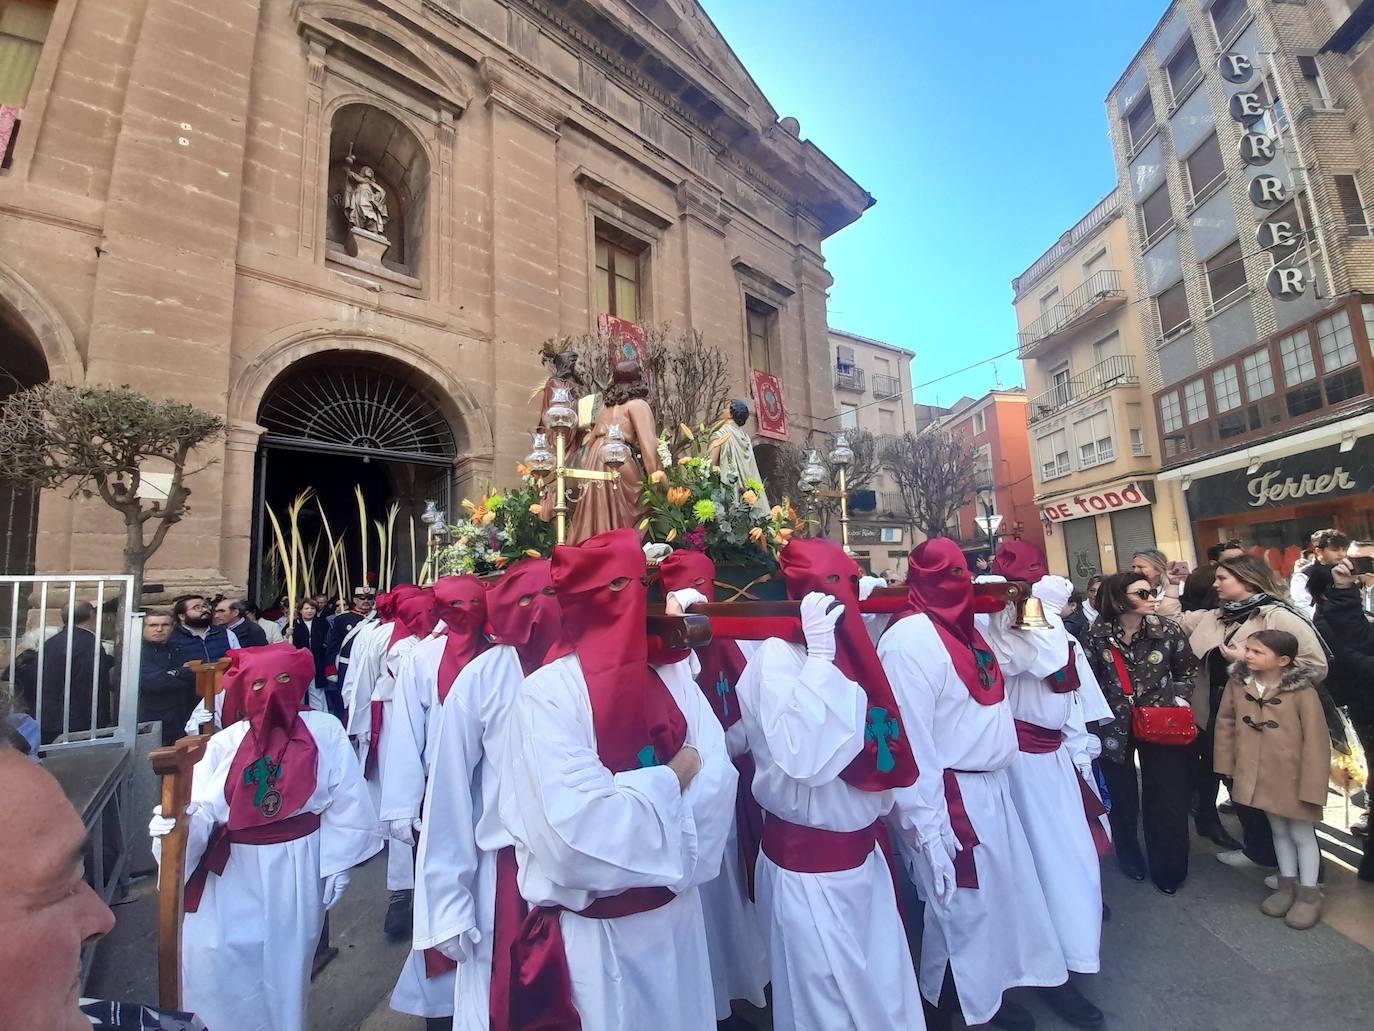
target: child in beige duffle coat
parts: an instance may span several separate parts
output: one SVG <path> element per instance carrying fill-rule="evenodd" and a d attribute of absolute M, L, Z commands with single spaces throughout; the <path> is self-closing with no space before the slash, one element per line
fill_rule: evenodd
<path fill-rule="evenodd" d="M 1270 821 L 1279 868 L 1278 888 L 1260 906 L 1268 916 L 1283 917 L 1290 928 L 1309 929 L 1319 921 L 1323 901 L 1318 882 L 1320 853 L 1315 831 L 1327 793 L 1331 745 L 1325 717 L 1312 670 L 1292 665 L 1300 647 L 1297 638 L 1285 630 L 1262 630 L 1244 641 L 1244 659 L 1233 664 L 1215 724 L 1215 770 L 1233 780 L 1231 794 L 1235 802 L 1263 810 Z"/>

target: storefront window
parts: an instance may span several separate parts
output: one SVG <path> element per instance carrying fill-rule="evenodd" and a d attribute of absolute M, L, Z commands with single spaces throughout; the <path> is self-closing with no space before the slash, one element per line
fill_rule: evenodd
<path fill-rule="evenodd" d="M 1304 329 L 1283 338 L 1279 343 L 1279 349 L 1284 371 L 1285 382 L 1289 387 L 1315 378 L 1316 372 L 1307 332 Z"/>
<path fill-rule="evenodd" d="M 1245 357 L 1242 362 L 1245 378 L 1247 395 L 1252 402 L 1271 395 L 1275 390 L 1268 351 L 1259 351 Z M 1374 304 L 1366 307 L 1374 308 Z"/>
<path fill-rule="evenodd" d="M 1201 380 L 1196 380 L 1184 386 L 1184 399 L 1187 415 L 1187 420 L 1190 425 L 1205 421 L 1209 416 L 1208 406 L 1206 396 L 1205 383 Z"/>
<path fill-rule="evenodd" d="M 1330 317 L 1319 321 L 1316 325 L 1324 369 L 1329 372 L 1358 363 L 1358 356 L 1347 312 L 1343 309 Z"/>

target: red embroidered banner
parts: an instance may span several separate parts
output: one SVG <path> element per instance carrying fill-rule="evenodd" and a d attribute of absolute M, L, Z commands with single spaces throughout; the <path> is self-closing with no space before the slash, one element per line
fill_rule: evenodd
<path fill-rule="evenodd" d="M 647 368 L 648 348 L 643 330 L 636 324 L 608 314 L 599 314 L 598 319 L 598 333 L 606 343 L 611 368 L 621 361 L 632 360 L 638 361 L 642 368 Z"/>
<path fill-rule="evenodd" d="M 781 440 L 788 440 L 787 420 L 781 385 L 777 377 L 761 370 L 751 370 L 756 408 L 758 432 L 760 436 Z"/>

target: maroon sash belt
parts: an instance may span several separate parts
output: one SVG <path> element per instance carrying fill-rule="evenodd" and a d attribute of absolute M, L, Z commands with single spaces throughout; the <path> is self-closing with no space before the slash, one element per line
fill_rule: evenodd
<path fill-rule="evenodd" d="M 1014 721 L 1019 750 L 1028 754 L 1048 754 L 1058 751 L 1065 737 L 1061 730 L 1053 730 L 1018 719 Z"/>
<path fill-rule="evenodd" d="M 1084 810 L 1097 853 L 1100 858 L 1112 854 L 1113 848 L 1110 838 L 1099 817 L 1107 815 L 1106 807 L 1085 779 L 1081 771 L 1075 770 L 1081 793 Z"/>
<path fill-rule="evenodd" d="M 957 778 L 958 772 L 979 772 L 945 769 L 943 779 L 948 815 L 952 832 L 962 848 L 953 859 L 957 887 L 975 889 L 979 887 L 974 850 L 980 843 L 967 812 Z"/>
<path fill-rule="evenodd" d="M 384 703 L 380 701 L 372 701 L 370 705 L 371 709 L 371 725 L 369 733 L 369 751 L 365 762 L 364 773 L 366 777 L 371 777 L 377 772 L 380 735 L 383 721 Z"/>
<path fill-rule="evenodd" d="M 749 897 L 752 902 L 755 896 L 755 877 L 757 860 L 761 847 L 764 819 L 764 812 L 752 794 L 752 784 L 755 772 L 755 765 L 750 753 L 745 752 L 733 761 L 739 776 L 735 801 L 735 818 L 737 842 Z"/>
<path fill-rule="evenodd" d="M 857 831 L 839 832 L 790 823 L 770 813 L 765 813 L 762 843 L 762 852 L 777 866 L 797 873 L 828 873 L 855 869 L 865 862 L 878 842 L 879 821 Z"/>
<path fill-rule="evenodd" d="M 227 865 L 233 844 L 256 846 L 278 844 L 306 837 L 320 829 L 321 818 L 319 813 L 301 813 L 285 820 L 240 830 L 231 830 L 223 825 L 217 825 L 212 832 L 204 854 L 186 884 L 184 892 L 184 910 L 189 913 L 197 912 L 210 874 L 221 876 Z"/>
<path fill-rule="evenodd" d="M 581 1031 L 582 1025 L 572 997 L 571 979 L 559 917 L 564 906 L 538 906 L 529 910 L 510 949 L 509 1002 L 509 1031 Z M 591 919 L 610 920 L 652 911 L 663 907 L 678 897 L 669 888 L 632 888 L 620 894 L 597 900 L 576 915 Z M 493 989 L 493 1006 L 498 997 Z"/>
<path fill-rule="evenodd" d="M 489 1031 L 510 1031 L 513 965 L 512 950 L 521 932 L 521 926 L 529 910 L 519 891 L 517 878 L 518 868 L 514 846 L 506 846 L 496 853 L 495 914 L 492 947 L 492 970 L 489 1003 Z"/>

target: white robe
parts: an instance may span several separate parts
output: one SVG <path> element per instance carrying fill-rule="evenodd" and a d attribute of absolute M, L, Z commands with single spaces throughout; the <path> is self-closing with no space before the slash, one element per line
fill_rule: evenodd
<path fill-rule="evenodd" d="M 1019 753 L 1008 769 L 1010 788 L 1033 856 L 1039 879 L 1068 969 L 1076 973 L 1096 973 L 1100 968 L 1102 905 L 1100 864 L 1090 826 L 1083 809 L 1078 767 L 1086 770 L 1086 782 L 1092 785 L 1090 743 L 1098 740 L 1086 732 L 1078 692 L 1054 693 L 1038 670 L 1062 662 L 1067 652 L 1068 635 L 1060 625 L 1032 635 L 996 626 L 983 631 L 991 646 L 1000 653 L 1008 649 L 1001 639 L 1011 634 L 1045 651 L 1045 660 L 1038 663 L 1035 670 L 1007 675 L 1007 696 L 1014 718 L 1064 735 L 1064 741 L 1056 751 L 1043 754 Z"/>
<path fill-rule="evenodd" d="M 271 845 L 233 845 L 224 874 L 209 876 L 198 911 L 184 915 L 182 973 L 185 1008 L 199 1015 L 208 1027 L 247 1031 L 301 1031 L 305 1028 L 312 962 L 324 921 L 323 878 L 359 865 L 380 850 L 376 813 L 363 781 L 360 768 L 337 719 L 325 713 L 305 712 L 300 715 L 318 744 L 317 787 L 300 811 L 321 814 L 320 830 L 297 840 Z M 195 807 L 190 824 L 186 867 L 188 879 L 204 853 L 212 828 L 228 821 L 225 781 L 249 723 L 240 721 L 210 738 L 205 755 L 194 769 L 191 800 Z"/>
<path fill-rule="evenodd" d="M 979 888 L 958 888 L 949 907 L 934 896 L 932 871 L 925 854 L 907 850 L 908 836 L 900 836 L 908 866 L 926 903 L 920 967 L 921 992 L 933 1004 L 938 1001 L 947 965 L 952 968 L 964 1019 L 969 1025 L 985 1023 L 999 1010 L 1004 990 L 1020 986 L 1058 986 L 1067 980 L 1067 969 L 1010 790 L 1007 769 L 1019 754 L 1010 705 L 977 704 L 956 674 L 945 647 L 927 616 L 919 613 L 896 622 L 883 635 L 878 650 L 907 724 L 924 723 L 920 732 L 913 727 L 910 738 L 923 781 L 954 769 L 969 819 L 980 843 L 974 850 Z M 1014 654 L 997 656 L 1007 675 L 1033 666 L 1037 649 L 1020 644 Z"/>
<path fill-rule="evenodd" d="M 490 649 L 464 666 L 441 708 L 430 743 L 429 784 L 424 801 L 422 834 L 418 849 L 415 903 L 414 948 L 430 948 L 458 938 L 462 952 L 453 997 L 454 1031 L 484 1031 L 488 1029 L 497 852 L 515 842 L 501 823 L 499 809 L 500 757 L 504 754 L 510 710 L 525 676 L 514 648 L 503 646 Z"/>
<path fill-rule="evenodd" d="M 768 944 L 773 988 L 773 1026 L 780 1031 L 895 1031 L 925 1027 L 905 930 L 900 919 L 891 872 L 878 846 L 856 869 L 827 873 L 801 873 L 779 867 L 761 852 L 757 862 L 756 901 Z M 764 642 L 750 661 L 737 688 L 747 743 L 755 761 L 754 796 L 765 811 L 794 824 L 841 832 L 865 829 L 887 813 L 893 802 L 892 792 L 864 792 L 850 786 L 839 775 L 863 749 L 867 706 L 865 693 L 830 662 L 809 658 L 801 647 L 775 639 Z"/>
<path fill-rule="evenodd" d="M 760 1008 L 766 1005 L 765 988 L 770 978 L 766 941 L 756 905 L 749 897 L 746 871 L 740 848 L 736 814 L 733 810 L 720 875 L 702 884 L 699 888 L 711 967 L 717 1020 L 724 1020 L 731 1016 L 731 1000 L 745 1000 Z M 737 720 L 725 734 L 727 753 L 732 761 L 748 752 L 746 729 L 742 720 Z M 758 648 L 758 642 L 741 641 L 737 642 L 746 663 Z M 694 677 L 698 674 L 695 652 L 692 658 Z"/>
<path fill-rule="evenodd" d="M 710 1031 L 715 1025 L 710 969 L 697 886 L 720 872 L 737 780 L 719 723 L 693 679 L 688 661 L 657 669 L 687 722 L 687 743 L 699 751 L 702 768 L 683 793 L 673 772 L 664 765 L 612 774 L 599 761 L 588 690 L 577 656 L 570 654 L 527 677 L 512 710 L 508 749 L 500 759 L 501 820 L 515 840 L 521 894 L 530 904 L 566 906 L 559 918 L 572 980 L 573 1001 L 587 1031 Z M 656 910 L 602 921 L 576 915 L 597 899 L 641 887 L 669 887 L 678 898 Z"/>
<path fill-rule="evenodd" d="M 433 737 L 440 712 L 437 677 L 446 642 L 442 634 L 422 639 L 412 638 L 395 675 L 391 703 L 385 708 L 379 766 L 381 795 L 379 808 L 383 830 L 391 821 L 412 820 L 421 817 Z M 451 970 L 432 977 L 426 976 L 423 950 L 417 946 L 409 955 L 399 975 L 390 1000 L 392 1010 L 422 1017 L 443 1017 L 453 1015 L 456 973 Z M 394 839 L 389 843 L 414 856 L 414 848 Z M 412 912 L 418 912 L 419 903 L 415 901 Z"/>

